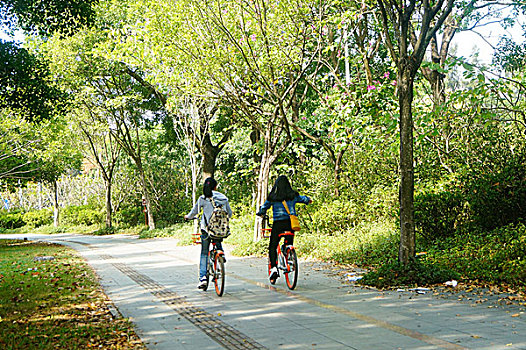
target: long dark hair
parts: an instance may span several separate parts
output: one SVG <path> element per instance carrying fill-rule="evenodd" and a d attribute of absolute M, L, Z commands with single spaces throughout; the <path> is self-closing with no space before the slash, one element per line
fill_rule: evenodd
<path fill-rule="evenodd" d="M 267 199 L 268 201 L 273 202 L 281 202 L 284 200 L 291 200 L 295 198 L 295 197 L 299 195 L 297 191 L 293 190 L 290 183 L 288 179 L 285 175 L 280 175 L 276 180 L 274 185 Z"/>
<path fill-rule="evenodd" d="M 212 196 L 212 190 L 215 190 L 217 186 L 217 181 L 211 177 L 210 177 L 206 179 L 203 185 L 203 194 L 205 197 L 206 198 L 211 198 Z"/>

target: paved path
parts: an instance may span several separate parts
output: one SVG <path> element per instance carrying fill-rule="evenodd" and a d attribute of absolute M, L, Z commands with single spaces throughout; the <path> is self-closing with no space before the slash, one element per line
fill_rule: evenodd
<path fill-rule="evenodd" d="M 61 243 L 71 246 L 79 251 L 100 276 L 102 286 L 122 315 L 136 324 L 138 334 L 151 350 L 178 349 L 361 349 L 365 350 L 398 349 L 522 349 L 526 349 L 526 316 L 521 305 L 508 306 L 473 300 L 462 302 L 455 297 L 443 298 L 429 292 L 422 294 L 408 291 L 400 292 L 382 292 L 342 283 L 341 279 L 331 274 L 328 265 L 300 262 L 300 277 L 296 290 L 289 292 L 281 278 L 274 287 L 268 285 L 265 258 L 236 258 L 231 255 L 227 246 L 227 277 L 224 297 L 217 297 L 212 288 L 205 292 L 196 290 L 199 246 L 179 247 L 174 240 L 164 239 L 140 240 L 133 236 L 117 235 L 99 237 L 65 234 L 55 235 L 1 235 L 0 238 L 25 237 Z"/>

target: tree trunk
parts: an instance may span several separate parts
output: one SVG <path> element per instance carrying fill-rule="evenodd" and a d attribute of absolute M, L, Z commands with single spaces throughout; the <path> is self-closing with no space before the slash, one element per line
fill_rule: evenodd
<path fill-rule="evenodd" d="M 401 73 L 399 71 L 398 81 L 400 113 L 400 172 L 401 177 L 399 197 L 400 209 L 400 233 L 399 261 L 405 265 L 415 257 L 415 235 L 414 212 L 414 175 L 413 152 L 413 126 L 412 111 L 413 89 L 413 79 L 409 65 L 402 65 Z"/>
<path fill-rule="evenodd" d="M 258 179 L 256 186 L 256 200 L 255 204 L 256 212 L 265 201 L 267 196 L 269 181 L 269 177 L 271 166 L 290 143 L 291 137 L 287 125 L 273 126 L 275 120 L 270 120 L 264 134 L 264 147 L 259 170 Z M 260 219 L 256 218 L 254 226 L 254 240 L 257 241 L 262 238 L 261 235 L 262 222 Z M 281 139 L 282 132 L 285 132 L 285 138 Z"/>
<path fill-rule="evenodd" d="M 106 228 L 111 228 L 112 226 L 112 201 L 111 197 L 112 191 L 112 186 L 111 181 L 105 180 L 106 194 L 105 192 L 106 198 L 106 221 L 105 219 Z"/>
<path fill-rule="evenodd" d="M 335 195 L 338 196 L 340 195 L 339 187 L 340 187 L 341 176 L 342 168 L 341 170 L 341 165 L 343 160 L 343 156 L 346 150 L 346 148 L 344 149 L 339 151 L 335 159 L 334 164 L 334 169 L 335 189 Z"/>
<path fill-rule="evenodd" d="M 148 187 L 144 170 L 142 163 L 140 159 L 136 159 L 135 161 L 138 169 L 141 182 L 142 189 L 142 193 L 144 198 L 147 211 L 148 224 L 149 230 L 154 230 L 155 228 L 155 224 L 152 209 L 151 202 L 149 194 Z"/>
<path fill-rule="evenodd" d="M 59 225 L 59 213 L 58 194 L 58 185 L 56 180 L 54 180 L 52 185 L 53 189 L 53 199 L 54 219 L 54 227 L 58 227 Z"/>
<path fill-rule="evenodd" d="M 268 150 L 265 150 L 262 156 L 261 161 L 256 188 L 256 211 L 258 211 L 262 204 L 265 202 L 268 190 L 269 178 L 271 164 L 271 158 Z M 262 224 L 262 220 L 256 218 L 254 226 L 254 241 L 259 241 L 262 237 L 261 232 Z"/>
<path fill-rule="evenodd" d="M 445 75 L 436 69 L 423 68 L 424 76 L 430 83 L 433 95 L 433 100 L 434 110 L 443 105 L 446 100 L 445 92 L 444 87 L 444 83 Z M 430 41 L 431 59 L 432 63 L 441 67 L 444 65 L 447 58 L 447 49 L 442 55 L 438 48 L 437 40 L 436 36 Z M 449 47 L 449 41 L 447 44 L 443 42 L 443 46 Z M 444 41 L 446 38 L 446 34 L 444 34 Z"/>
<path fill-rule="evenodd" d="M 203 181 L 209 177 L 214 177 L 216 161 L 218 155 L 220 150 L 220 148 L 212 144 L 209 134 L 206 134 L 201 145 L 202 161 L 202 171 Z"/>
<path fill-rule="evenodd" d="M 39 210 L 43 208 L 42 190 L 42 183 L 43 182 L 39 181 L 38 186 L 38 208 Z"/>

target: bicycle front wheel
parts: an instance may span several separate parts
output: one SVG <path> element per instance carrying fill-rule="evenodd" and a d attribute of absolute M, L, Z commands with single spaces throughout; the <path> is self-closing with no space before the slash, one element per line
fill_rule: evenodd
<path fill-rule="evenodd" d="M 286 284 L 291 291 L 296 287 L 298 276 L 298 265 L 297 256 L 294 248 L 288 248 L 285 253 L 285 258 L 287 271 L 285 273 Z"/>
<path fill-rule="evenodd" d="M 215 259 L 214 260 L 214 279 L 215 289 L 218 296 L 222 296 L 224 291 L 225 277 L 224 257 L 221 255 L 216 255 Z"/>

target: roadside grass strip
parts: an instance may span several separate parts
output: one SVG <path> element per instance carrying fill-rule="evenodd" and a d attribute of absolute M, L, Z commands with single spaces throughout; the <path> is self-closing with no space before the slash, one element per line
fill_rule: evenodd
<path fill-rule="evenodd" d="M 111 313 L 109 307 L 109 301 L 100 288 L 96 276 L 90 267 L 72 249 L 59 245 L 41 242 L 33 242 L 18 240 L 0 240 L 0 349 L 87 349 L 92 348 L 115 349 L 146 349 L 136 334 L 130 322 Z"/>

